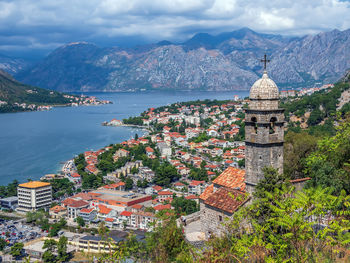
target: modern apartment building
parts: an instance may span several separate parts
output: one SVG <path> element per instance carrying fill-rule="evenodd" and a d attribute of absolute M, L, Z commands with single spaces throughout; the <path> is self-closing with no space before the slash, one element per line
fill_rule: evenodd
<path fill-rule="evenodd" d="M 18 185 L 17 191 L 18 201 L 18 211 L 26 212 L 29 211 L 33 211 L 37 210 L 41 208 L 49 208 L 52 202 L 52 188 L 50 184 L 51 183 L 36 181 L 32 181 Z"/>

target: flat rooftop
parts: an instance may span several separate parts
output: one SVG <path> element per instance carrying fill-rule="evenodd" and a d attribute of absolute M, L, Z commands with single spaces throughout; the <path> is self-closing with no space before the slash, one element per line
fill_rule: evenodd
<path fill-rule="evenodd" d="M 91 192 L 99 194 L 97 198 L 100 199 L 111 200 L 124 204 L 130 205 L 130 203 L 137 203 L 147 201 L 147 200 L 153 198 L 149 195 L 142 194 L 138 193 L 135 193 L 123 191 L 107 189 L 99 189 Z"/>
<path fill-rule="evenodd" d="M 4 201 L 9 202 L 18 201 L 18 197 L 16 196 L 10 196 L 12 197 L 8 197 L 0 199 L 0 201 Z"/>
<path fill-rule="evenodd" d="M 26 188 L 30 188 L 33 189 L 42 187 L 47 186 L 48 186 L 51 184 L 47 182 L 35 181 L 29 181 L 31 182 L 24 183 L 17 185 L 20 187 Z"/>

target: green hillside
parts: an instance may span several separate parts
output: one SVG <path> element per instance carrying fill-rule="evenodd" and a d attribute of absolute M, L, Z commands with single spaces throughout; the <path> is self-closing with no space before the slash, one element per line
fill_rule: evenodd
<path fill-rule="evenodd" d="M 289 130 L 300 132 L 304 122 L 310 134 L 318 134 L 322 133 L 335 134 L 333 123 L 341 118 L 344 118 L 347 113 L 350 112 L 350 100 L 349 96 L 350 86 L 350 70 L 339 82 L 335 83 L 333 88 L 316 92 L 309 96 L 304 96 L 300 98 L 295 98 L 284 100 L 280 107 L 285 109 L 285 115 Z M 342 105 L 340 108 L 340 102 L 343 101 Z"/>
<path fill-rule="evenodd" d="M 29 109 L 20 107 L 16 104 L 20 104 L 24 103 L 28 105 L 32 104 L 37 105 L 64 105 L 69 103 L 72 101 L 69 99 L 64 97 L 62 93 L 39 88 L 23 84 L 14 79 L 13 77 L 5 72 L 0 70 L 0 101 L 8 103 L 6 104 L 4 103 L 0 104 L 0 113 L 8 112 L 25 111 Z"/>

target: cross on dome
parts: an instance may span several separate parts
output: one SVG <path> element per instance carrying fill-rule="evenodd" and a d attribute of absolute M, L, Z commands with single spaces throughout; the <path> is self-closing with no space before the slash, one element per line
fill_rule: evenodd
<path fill-rule="evenodd" d="M 272 60 L 267 59 L 267 56 L 265 52 L 264 57 L 264 59 L 259 60 L 264 63 L 264 71 L 266 71 L 266 69 L 267 63 L 271 61 Z"/>

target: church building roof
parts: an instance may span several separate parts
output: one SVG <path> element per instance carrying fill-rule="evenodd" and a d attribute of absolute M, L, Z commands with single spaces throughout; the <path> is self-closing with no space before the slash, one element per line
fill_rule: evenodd
<path fill-rule="evenodd" d="M 250 90 L 250 94 L 249 98 L 255 100 L 264 100 L 279 99 L 279 91 L 277 86 L 273 80 L 269 78 L 266 69 L 263 74 L 262 78 L 258 79 L 253 85 Z"/>
<path fill-rule="evenodd" d="M 221 187 L 211 195 L 204 201 L 204 204 L 208 205 L 232 214 L 234 212 L 241 206 L 249 199 L 245 194 L 244 192 L 237 190 L 232 189 L 225 187 Z"/>
<path fill-rule="evenodd" d="M 214 184 L 234 189 L 237 188 L 238 190 L 238 188 L 242 191 L 246 190 L 245 189 L 245 170 L 240 169 L 233 167 L 229 167 L 221 173 L 213 182 Z"/>

